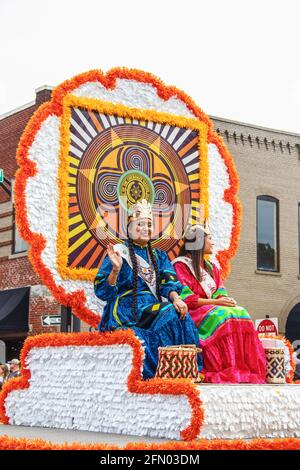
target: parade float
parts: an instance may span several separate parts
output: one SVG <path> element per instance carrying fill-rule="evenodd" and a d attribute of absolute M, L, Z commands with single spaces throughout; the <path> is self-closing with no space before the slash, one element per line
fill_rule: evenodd
<path fill-rule="evenodd" d="M 238 198 L 238 177 L 233 159 L 207 115 L 183 91 L 166 85 L 157 77 L 141 71 L 116 68 L 105 74 L 97 70 L 84 73 L 64 82 L 53 91 L 51 100 L 40 107 L 29 122 L 20 141 L 17 158 L 19 167 L 15 183 L 15 199 L 18 227 L 23 238 L 30 244 L 29 257 L 35 270 L 56 299 L 92 328 L 97 328 L 104 305 L 94 294 L 93 282 L 106 251 L 107 242 L 122 243 L 125 234 L 124 197 L 129 200 L 146 199 L 153 204 L 155 231 L 153 246 L 164 250 L 172 261 L 179 253 L 181 234 L 180 229 L 208 218 L 215 242 L 213 260 L 219 267 L 224 279 L 229 273 L 231 260 L 237 251 L 241 224 L 241 208 Z M 242 440 L 261 439 L 261 447 L 272 440 L 271 447 L 282 446 L 282 437 L 298 446 L 296 437 L 300 437 L 300 385 L 293 383 L 294 366 L 291 345 L 282 338 L 262 338 L 266 348 L 283 347 L 285 354 L 284 377 L 280 383 L 262 385 L 198 383 L 189 379 L 162 379 L 142 380 L 143 349 L 140 340 L 129 330 L 119 330 L 111 333 L 93 332 L 46 334 L 30 337 L 25 342 L 21 356 L 21 377 L 7 382 L 1 395 L 1 418 L 7 424 L 80 430 L 189 441 L 208 440 L 225 439 L 242 447 Z"/>

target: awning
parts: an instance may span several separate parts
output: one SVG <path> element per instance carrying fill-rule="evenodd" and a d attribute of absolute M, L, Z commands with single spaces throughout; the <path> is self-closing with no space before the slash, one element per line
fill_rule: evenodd
<path fill-rule="evenodd" d="M 30 287 L 26 287 L 24 288 L 12 289 L 0 291 L 0 331 L 7 332 L 13 331 L 16 332 L 28 332 L 29 301 Z"/>

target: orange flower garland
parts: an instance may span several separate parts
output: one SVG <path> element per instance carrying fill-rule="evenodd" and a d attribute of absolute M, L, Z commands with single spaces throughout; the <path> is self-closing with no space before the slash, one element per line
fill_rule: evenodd
<path fill-rule="evenodd" d="M 167 380 L 169 379 L 153 379 L 145 381 L 141 379 L 141 371 L 143 355 L 144 353 L 140 342 L 134 334 L 132 330 L 119 330 L 112 333 L 60 333 L 46 334 L 29 337 L 25 342 L 21 352 L 21 377 L 10 380 L 4 384 L 0 396 L 0 420 L 5 424 L 9 423 L 5 408 L 5 401 L 8 394 L 14 390 L 29 388 L 30 371 L 25 368 L 26 358 L 32 348 L 71 346 L 97 346 L 121 344 L 127 344 L 131 346 L 133 350 L 133 360 L 132 369 L 128 377 L 128 391 L 132 393 L 146 394 L 183 395 L 187 396 L 192 412 L 192 417 L 189 426 L 181 432 L 181 438 L 185 440 L 191 440 L 196 438 L 199 434 L 203 424 L 204 418 L 204 411 L 197 387 L 191 380 L 185 379 Z"/>
<path fill-rule="evenodd" d="M 152 121 L 176 127 L 192 129 L 198 131 L 198 149 L 201 156 L 200 171 L 201 176 L 200 187 L 201 202 L 204 207 L 204 217 L 206 220 L 209 216 L 208 209 L 208 189 L 209 171 L 207 151 L 207 126 L 196 119 L 180 117 L 165 113 L 149 110 L 142 110 L 114 104 L 93 99 L 79 97 L 72 95 L 64 98 L 64 110 L 62 124 L 60 165 L 59 170 L 59 215 L 59 225 L 57 241 L 57 264 L 60 275 L 65 279 L 84 280 L 93 281 L 99 269 L 73 268 L 69 268 L 67 265 L 68 256 L 67 251 L 68 244 L 66 227 L 68 223 L 68 187 L 66 179 L 67 167 L 67 156 L 69 151 L 70 137 L 71 106 L 83 108 L 101 113 L 146 121 Z"/>
<path fill-rule="evenodd" d="M 221 251 L 216 255 L 219 262 L 223 280 L 230 274 L 230 267 L 229 260 L 234 257 L 238 249 L 241 229 L 242 207 L 237 197 L 237 195 L 239 188 L 239 181 L 232 157 L 226 147 L 221 136 L 216 133 L 211 131 L 209 134 L 209 142 L 215 144 L 225 162 L 227 170 L 229 175 L 230 187 L 224 191 L 224 200 L 232 205 L 233 209 L 233 216 L 230 247 L 226 250 Z"/>
<path fill-rule="evenodd" d="M 31 145 L 43 121 L 51 115 L 58 115 L 58 107 L 56 103 L 44 103 L 32 117 L 27 125 L 26 129 L 20 140 L 17 152 L 17 162 L 20 167 L 17 171 L 14 189 L 14 199 L 17 215 L 17 220 L 18 228 L 23 239 L 27 241 L 31 246 L 28 253 L 29 258 L 34 268 L 41 278 L 43 282 L 49 289 L 57 300 L 64 305 L 70 306 L 75 314 L 81 319 L 96 328 L 99 322 L 99 317 L 91 312 L 85 305 L 86 297 L 82 290 L 74 294 L 67 294 L 64 289 L 55 283 L 52 273 L 44 264 L 42 260 L 42 253 L 46 244 L 46 240 L 42 235 L 31 232 L 29 225 L 27 214 L 25 190 L 26 186 L 27 178 L 32 177 L 36 174 L 36 164 L 29 159 L 28 154 Z"/>
<path fill-rule="evenodd" d="M 93 451 L 100 450 L 104 451 L 111 450 L 143 450 L 152 451 L 167 450 L 172 451 L 203 450 L 245 450 L 300 450 L 300 438 L 257 439 L 253 440 L 208 440 L 202 439 L 190 441 L 171 441 L 164 443 L 144 443 L 138 442 L 129 443 L 122 447 L 110 444 L 105 444 L 95 443 L 85 444 L 76 442 L 72 443 L 57 444 L 41 439 L 12 438 L 6 435 L 0 437 L 0 450 L 82 450 Z"/>
<path fill-rule="evenodd" d="M 168 87 L 159 79 L 153 75 L 139 70 L 122 68 L 114 68 L 105 74 L 98 70 L 93 70 L 76 76 L 64 82 L 53 91 L 51 102 L 41 106 L 30 120 L 20 140 L 17 153 L 17 160 L 20 167 L 16 174 L 15 189 L 15 202 L 18 228 L 23 239 L 27 241 L 31 246 L 29 250 L 29 258 L 34 268 L 40 276 L 42 281 L 49 289 L 59 303 L 71 307 L 75 315 L 92 326 L 96 327 L 100 318 L 86 306 L 86 297 L 84 291 L 80 290 L 68 294 L 61 286 L 57 285 L 49 268 L 43 263 L 42 254 L 47 242 L 43 236 L 31 231 L 27 215 L 25 190 L 27 179 L 34 176 L 37 170 L 35 165 L 30 159 L 28 154 L 37 133 L 45 119 L 52 115 L 60 117 L 63 112 L 64 97 L 80 86 L 88 82 L 98 82 L 108 89 L 115 89 L 117 79 L 126 79 L 149 84 L 156 88 L 158 96 L 165 101 L 175 96 L 184 103 L 187 107 L 208 129 L 208 142 L 216 144 L 222 157 L 225 162 L 229 176 L 231 187 L 224 192 L 224 199 L 233 206 L 233 221 L 231 243 L 228 250 L 223 250 L 218 257 L 224 278 L 229 272 L 229 262 L 236 252 L 238 244 L 241 220 L 241 208 L 237 199 L 238 183 L 238 178 L 232 159 L 221 138 L 214 132 L 212 123 L 208 117 L 194 102 L 191 98 L 182 91 L 172 86 Z M 206 180 L 209 177 L 204 174 Z"/>

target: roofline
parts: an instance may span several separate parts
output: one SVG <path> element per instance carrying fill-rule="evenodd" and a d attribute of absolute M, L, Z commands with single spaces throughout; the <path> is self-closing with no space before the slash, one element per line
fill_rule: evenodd
<path fill-rule="evenodd" d="M 0 120 L 2 120 L 19 112 L 35 105 L 36 103 L 35 101 L 31 101 L 31 102 L 25 104 L 8 112 L 1 115 L 0 116 Z"/>
<path fill-rule="evenodd" d="M 215 116 L 209 115 L 212 120 L 217 120 L 226 123 L 232 123 L 232 124 L 244 126 L 269 132 L 272 132 L 291 136 L 300 137 L 300 134 L 294 132 L 290 132 L 266 127 L 243 122 Z M 32 101 L 1 115 L 0 116 L 0 121 L 10 116 L 28 108 L 35 105 L 37 101 Z M 54 87 L 47 85 L 43 85 L 35 89 L 36 94 L 41 91 L 46 90 L 53 91 Z"/>
<path fill-rule="evenodd" d="M 247 123 L 224 118 L 222 118 L 210 115 L 209 116 L 212 120 L 216 120 L 221 121 L 226 123 L 230 123 L 238 125 L 245 126 L 255 129 L 271 132 L 300 137 L 300 134 L 294 132 L 290 132 L 266 127 Z"/>
<path fill-rule="evenodd" d="M 44 86 L 41 86 L 35 89 L 36 94 L 37 93 L 41 91 L 46 90 L 52 91 L 55 88 L 52 86 L 46 85 L 42 85 Z"/>
<path fill-rule="evenodd" d="M 0 120 L 2 120 L 17 113 L 26 109 L 32 106 L 36 105 L 36 101 L 31 101 L 19 107 L 12 109 L 14 110 L 8 111 L 8 112 L 1 115 L 0 116 Z M 52 91 L 54 88 L 54 87 L 46 85 L 44 85 L 35 89 L 35 92 L 36 94 L 41 91 L 46 90 Z"/>

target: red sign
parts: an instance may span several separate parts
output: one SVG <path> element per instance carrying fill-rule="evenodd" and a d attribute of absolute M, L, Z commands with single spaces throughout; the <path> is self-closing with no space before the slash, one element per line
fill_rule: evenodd
<path fill-rule="evenodd" d="M 256 320 L 256 329 L 258 333 L 265 334 L 269 334 L 278 335 L 278 319 L 276 318 L 267 318 L 260 320 Z"/>

